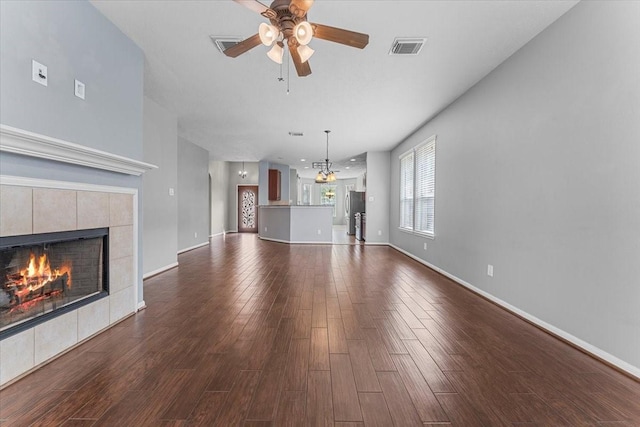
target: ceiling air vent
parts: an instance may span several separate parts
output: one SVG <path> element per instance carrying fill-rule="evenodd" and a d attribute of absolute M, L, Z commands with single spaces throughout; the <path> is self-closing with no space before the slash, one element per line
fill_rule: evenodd
<path fill-rule="evenodd" d="M 303 136 L 303 132 L 297 131 L 290 131 L 289 134 L 291 136 L 297 137 L 301 137 Z"/>
<path fill-rule="evenodd" d="M 426 41 L 426 38 L 396 38 L 393 43 L 391 49 L 389 53 L 391 55 L 417 55 L 420 51 Z"/>
<path fill-rule="evenodd" d="M 225 50 L 238 44 L 241 40 L 240 38 L 234 37 L 211 36 L 210 37 L 211 39 L 221 53 L 224 53 Z"/>

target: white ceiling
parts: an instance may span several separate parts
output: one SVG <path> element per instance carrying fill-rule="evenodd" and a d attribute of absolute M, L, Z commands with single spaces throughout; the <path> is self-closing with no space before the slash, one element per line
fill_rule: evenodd
<path fill-rule="evenodd" d="M 285 82 L 278 81 L 281 68 L 266 57 L 267 47 L 261 45 L 235 59 L 227 57 L 217 50 L 209 36 L 233 36 L 246 38 L 256 33 L 258 25 L 267 19 L 230 0 L 182 1 L 116 1 L 92 0 L 93 4 L 145 52 L 145 95 L 177 115 L 179 136 L 207 149 L 212 160 L 241 161 L 267 160 L 293 166 L 303 176 L 315 176 L 303 166 L 325 158 L 326 142 L 325 129 L 330 129 L 329 154 L 341 178 L 355 176 L 360 168 L 345 169 L 350 159 L 369 151 L 389 150 L 434 116 L 574 5 L 578 1 L 522 1 L 518 0 L 476 1 L 449 1 L 317 0 L 308 14 L 309 21 L 370 34 L 370 44 L 363 50 L 316 39 L 309 44 L 316 52 L 310 60 L 312 75 L 298 78 L 292 63 L 287 95 L 287 65 L 283 67 Z M 427 37 L 427 42 L 419 56 L 390 56 L 388 52 L 395 37 Z M 304 137 L 290 137 L 289 131 L 304 131 Z"/>

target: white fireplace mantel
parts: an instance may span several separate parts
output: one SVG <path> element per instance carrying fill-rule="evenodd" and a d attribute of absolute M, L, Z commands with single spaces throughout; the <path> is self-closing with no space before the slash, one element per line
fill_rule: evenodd
<path fill-rule="evenodd" d="M 139 176 L 147 171 L 158 168 L 155 165 L 136 160 L 62 140 L 5 125 L 0 123 L 0 151 L 13 153 L 84 166 L 117 172 L 130 175 Z"/>

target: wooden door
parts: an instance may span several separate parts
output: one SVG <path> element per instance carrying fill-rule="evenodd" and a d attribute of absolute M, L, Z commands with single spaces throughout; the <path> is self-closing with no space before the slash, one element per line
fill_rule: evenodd
<path fill-rule="evenodd" d="M 258 229 L 258 186 L 240 185 L 238 187 L 238 232 L 250 232 L 257 233 Z"/>

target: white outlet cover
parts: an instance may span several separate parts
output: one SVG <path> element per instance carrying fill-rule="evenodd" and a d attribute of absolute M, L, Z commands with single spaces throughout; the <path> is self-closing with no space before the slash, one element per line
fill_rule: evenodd
<path fill-rule="evenodd" d="M 44 65 L 32 59 L 32 80 L 44 86 L 48 86 L 48 81 L 47 66 Z"/>
<path fill-rule="evenodd" d="M 174 188 L 169 188 L 169 194 L 170 196 L 174 196 L 175 195 L 175 191 Z"/>
<path fill-rule="evenodd" d="M 424 242 L 424 250 L 427 250 L 427 244 L 428 243 Z"/>
<path fill-rule="evenodd" d="M 74 88 L 75 92 L 75 96 L 83 100 L 85 99 L 85 84 L 77 80 L 75 80 Z"/>
<path fill-rule="evenodd" d="M 382 234 L 382 230 L 378 230 L 378 235 L 381 236 Z"/>
<path fill-rule="evenodd" d="M 487 267 L 487 274 L 489 277 L 493 277 L 493 265 L 490 265 L 490 263 Z"/>
<path fill-rule="evenodd" d="M 318 235 L 321 235 L 322 232 L 321 229 L 318 229 L 317 232 Z"/>

